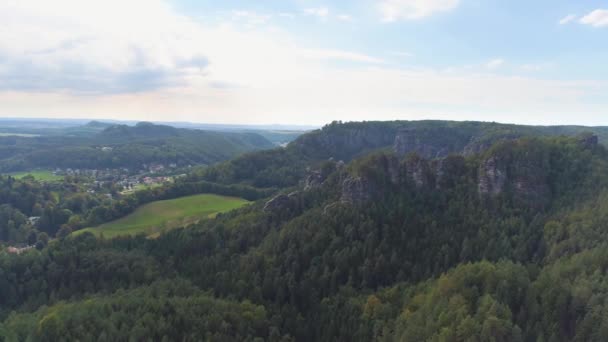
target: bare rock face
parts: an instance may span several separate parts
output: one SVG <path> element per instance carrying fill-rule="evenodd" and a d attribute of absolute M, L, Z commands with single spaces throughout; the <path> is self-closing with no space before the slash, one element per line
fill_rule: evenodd
<path fill-rule="evenodd" d="M 308 191 L 317 188 L 321 187 L 330 175 L 335 171 L 339 171 L 343 169 L 346 164 L 342 161 L 335 162 L 332 158 L 318 170 L 312 170 L 308 169 L 306 177 L 304 180 L 303 185 L 304 191 Z"/>
<path fill-rule="evenodd" d="M 360 204 L 368 201 L 372 199 L 373 187 L 369 181 L 361 177 L 349 177 L 343 181 L 342 186 L 342 191 L 341 202 L 345 203 L 356 204 Z"/>
<path fill-rule="evenodd" d="M 333 128 L 331 124 L 329 127 L 325 127 L 322 131 L 315 134 L 307 134 L 302 136 L 292 143 L 293 145 L 310 155 L 327 158 L 332 157 L 338 160 L 349 160 L 364 150 L 373 149 L 389 146 L 394 140 L 395 132 L 387 129 L 382 126 L 368 125 L 370 126 L 358 125 L 337 125 Z"/>
<path fill-rule="evenodd" d="M 479 193 L 483 195 L 488 195 L 495 196 L 501 194 L 504 190 L 507 179 L 507 171 L 505 165 L 500 165 L 498 158 L 492 156 L 481 164 L 479 172 L 479 180 L 478 185 Z"/>
<path fill-rule="evenodd" d="M 311 190 L 315 188 L 320 187 L 325 179 L 321 171 L 316 170 L 314 171 L 310 171 L 306 178 L 304 182 L 304 190 L 307 191 Z"/>
<path fill-rule="evenodd" d="M 549 184 L 547 171 L 543 164 L 543 155 L 533 153 L 514 159 L 507 155 L 499 156 L 491 156 L 482 163 L 479 170 L 478 187 L 480 195 L 485 196 L 494 197 L 507 192 L 515 201 L 531 208 L 541 209 L 547 206 L 551 198 L 551 190 Z"/>

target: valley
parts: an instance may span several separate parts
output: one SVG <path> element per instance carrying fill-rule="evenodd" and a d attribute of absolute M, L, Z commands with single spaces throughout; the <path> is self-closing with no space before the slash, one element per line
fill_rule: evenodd
<path fill-rule="evenodd" d="M 540 337 L 556 341 L 593 340 L 602 317 L 608 238 L 604 232 L 608 221 L 608 156 L 605 127 L 547 127 L 468 122 L 396 121 L 392 122 L 332 123 L 298 138 L 287 146 L 246 153 L 210 166 L 195 167 L 171 182 L 121 193 L 117 187 L 94 193 L 86 192 L 88 180 L 68 174 L 62 183 L 41 182 L 31 178 L 0 177 L 5 204 L 0 213 L 11 223 L 1 226 L 0 270 L 0 335 L 10 340 L 41 339 L 43 335 L 94 340 L 100 330 L 109 336 L 174 340 L 184 335 L 179 322 L 188 321 L 186 331 L 195 341 L 209 335 L 219 340 L 273 339 L 279 341 L 419 341 L 430 340 L 537 341 Z M 127 320 L 143 329 L 128 330 L 118 317 L 135 310 L 142 315 Z M 106 320 L 96 313 L 107 308 L 114 319 Z M 168 314 L 160 308 L 168 305 L 174 313 Z"/>

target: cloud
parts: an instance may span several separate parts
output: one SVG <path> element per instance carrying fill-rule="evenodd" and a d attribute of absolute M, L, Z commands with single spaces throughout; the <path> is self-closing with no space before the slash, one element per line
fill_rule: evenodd
<path fill-rule="evenodd" d="M 64 90 L 68 91 L 94 93 L 138 92 L 183 85 L 189 77 L 204 77 L 209 64 L 205 48 L 199 40 L 203 33 L 191 20 L 175 12 L 164 0 L 133 0 L 126 2 L 118 0 L 96 1 L 56 0 L 51 3 L 32 0 L 8 0 L 0 2 L 0 22 L 4 23 L 0 34 L 0 52 L 2 66 L 0 73 L 0 89 L 51 91 Z M 146 9 L 146 15 L 141 15 L 142 7 Z"/>
<path fill-rule="evenodd" d="M 342 21 L 346 21 L 349 22 L 353 20 L 353 17 L 351 15 L 347 14 L 339 14 L 341 15 L 337 15 L 337 19 Z"/>
<path fill-rule="evenodd" d="M 594 27 L 604 27 L 608 26 L 608 10 L 602 9 L 597 9 L 585 16 L 580 19 L 580 23 L 593 26 Z"/>
<path fill-rule="evenodd" d="M 303 49 L 298 52 L 304 57 L 312 59 L 325 60 L 340 60 L 363 63 L 376 64 L 382 64 L 386 62 L 381 59 L 363 54 L 346 51 L 339 50 L 317 49 Z"/>
<path fill-rule="evenodd" d="M 320 124 L 333 120 L 439 119 L 498 120 L 506 118 L 518 122 L 553 123 L 565 113 L 584 113 L 575 117 L 579 123 L 598 121 L 605 112 L 605 105 L 595 104 L 588 98 L 603 99 L 608 87 L 604 82 L 580 80 L 548 80 L 535 77 L 505 76 L 480 67 L 453 71 L 401 67 L 361 52 L 302 45 L 295 36 L 276 28 L 268 29 L 262 25 L 245 29 L 231 22 L 216 24 L 199 22 L 178 13 L 165 0 L 107 0 L 101 3 L 78 0 L 56 0 L 49 2 L 30 0 L 5 0 L 0 2 L 0 116 L 102 118 L 167 121 L 172 120 L 224 123 L 261 123 L 286 122 L 308 124 Z"/>
<path fill-rule="evenodd" d="M 460 0 L 382 0 L 380 3 L 379 8 L 381 12 L 383 21 L 390 22 L 401 20 L 412 20 L 427 17 L 436 13 L 448 11 L 456 8 L 459 4 Z"/>
<path fill-rule="evenodd" d="M 496 58 L 486 63 L 486 68 L 491 69 L 497 69 L 501 67 L 505 64 L 505 60 L 500 58 Z"/>
<path fill-rule="evenodd" d="M 555 67 L 555 63 L 550 62 L 546 62 L 544 63 L 528 64 L 524 64 L 520 66 L 521 70 L 534 72 L 543 71 L 550 69 Z"/>
<path fill-rule="evenodd" d="M 233 12 L 233 20 L 241 20 L 246 22 L 247 24 L 252 26 L 266 24 L 272 19 L 272 15 L 266 14 L 262 14 L 250 11 L 239 10 Z"/>
<path fill-rule="evenodd" d="M 571 14 L 562 18 L 559 22 L 560 25 L 564 25 L 569 23 L 572 22 L 577 19 L 577 16 L 573 14 Z"/>
<path fill-rule="evenodd" d="M 316 16 L 320 18 L 327 18 L 330 12 L 328 8 L 326 7 L 317 7 L 315 8 L 308 8 L 303 11 L 306 15 Z"/>

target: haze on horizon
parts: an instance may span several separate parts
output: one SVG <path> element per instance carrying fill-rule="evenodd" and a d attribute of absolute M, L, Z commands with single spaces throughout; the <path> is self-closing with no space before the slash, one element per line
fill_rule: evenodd
<path fill-rule="evenodd" d="M 237 0 L 218 1 L 172 0 L 57 0 L 53 1 L 7 0 L 0 2 L 0 117 L 41 118 L 84 118 L 156 121 L 182 121 L 203 123 L 320 125 L 333 120 L 407 120 L 430 119 L 493 121 L 526 124 L 559 124 L 608 125 L 608 44 L 608 3 L 604 1 L 541 0 L 537 1 L 463 0 L 271 0 L 260 2 Z"/>

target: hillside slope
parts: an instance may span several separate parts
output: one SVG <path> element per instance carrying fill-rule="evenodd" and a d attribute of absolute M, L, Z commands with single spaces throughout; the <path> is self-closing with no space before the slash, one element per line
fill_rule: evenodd
<path fill-rule="evenodd" d="M 593 135 L 564 136 L 537 134 L 501 139 L 465 153 L 465 145 L 456 145 L 468 135 L 468 122 L 462 127 L 439 128 L 444 138 L 431 139 L 427 129 L 409 129 L 406 138 L 422 149 L 405 152 L 383 148 L 386 140 L 344 138 L 340 132 L 334 139 L 370 149 L 369 154 L 358 148 L 343 153 L 347 163 L 325 158 L 333 151 L 314 150 L 315 157 L 303 161 L 303 176 L 277 195 L 188 228 L 171 231 L 152 241 L 142 236 L 101 241 L 90 234 L 60 240 L 41 251 L 33 251 L 21 256 L 0 255 L 0 319 L 0 336 L 23 336 L 38 339 L 36 327 L 50 326 L 74 338 L 85 338 L 87 332 L 69 329 L 71 322 L 102 324 L 93 315 L 103 306 L 107 317 L 119 317 L 134 303 L 117 304 L 127 288 L 142 294 L 141 304 L 149 310 L 148 318 L 165 323 L 194 310 L 179 299 L 185 296 L 219 312 L 211 318 L 200 312 L 204 326 L 181 318 L 177 333 L 143 319 L 137 323 L 148 330 L 107 325 L 107 338 L 157 339 L 164 334 L 177 339 L 233 331 L 240 335 L 276 341 L 572 341 L 602 341 L 608 337 L 604 322 L 608 308 L 608 233 L 608 152 Z M 287 162 L 278 151 L 256 153 L 254 168 L 265 170 Z M 180 283 L 190 292 L 165 287 L 167 280 Z M 218 177 L 237 177 L 220 173 L 233 170 L 225 165 L 215 169 Z M 160 310 L 158 300 L 164 300 L 178 312 Z M 461 153 L 439 153 L 449 143 Z M 314 135 L 302 138 L 324 143 L 325 139 Z M 243 321 L 237 330 L 230 330 L 236 320 Z M 217 329 L 222 320 L 227 330 Z M 227 317 L 224 308 L 235 311 Z M 364 129 L 367 124 L 351 124 Z M 243 157 L 230 163 L 243 163 Z"/>
<path fill-rule="evenodd" d="M 44 136 L 31 138 L 15 137 L 0 137 L 0 172 L 25 170 L 36 168 L 86 168 L 90 169 L 105 168 L 141 168 L 143 164 L 156 163 L 166 164 L 173 163 L 179 166 L 202 164 L 210 164 L 229 159 L 249 151 L 272 148 L 273 144 L 259 134 L 247 133 L 216 132 L 175 128 L 170 126 L 157 125 L 148 123 L 140 123 L 134 126 L 120 125 L 106 125 L 92 124 L 98 131 L 87 136 Z"/>

